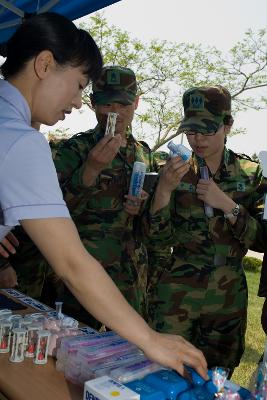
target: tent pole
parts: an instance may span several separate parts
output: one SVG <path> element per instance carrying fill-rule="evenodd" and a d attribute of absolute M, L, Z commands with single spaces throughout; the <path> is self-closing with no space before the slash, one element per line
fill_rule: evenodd
<path fill-rule="evenodd" d="M 12 4 L 5 0 L 0 0 L 0 5 L 1 5 L 6 8 L 8 9 L 15 14 L 21 17 L 22 18 L 24 17 L 24 13 L 23 11 Z"/>

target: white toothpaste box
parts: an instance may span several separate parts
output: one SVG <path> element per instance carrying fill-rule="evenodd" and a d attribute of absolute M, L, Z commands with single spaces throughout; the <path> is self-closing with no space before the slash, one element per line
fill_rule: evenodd
<path fill-rule="evenodd" d="M 118 382 L 107 376 L 104 376 L 91 380 L 85 382 L 84 389 L 84 393 L 83 400 L 140 400 L 140 395 Z"/>

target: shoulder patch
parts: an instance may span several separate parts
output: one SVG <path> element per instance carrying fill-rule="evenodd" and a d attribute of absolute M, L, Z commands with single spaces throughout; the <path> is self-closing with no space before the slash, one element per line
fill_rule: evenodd
<path fill-rule="evenodd" d="M 71 136 L 70 139 L 73 138 L 79 137 L 85 135 L 85 134 L 89 135 L 87 134 L 91 134 L 95 131 L 92 129 L 89 130 L 80 132 L 79 132 Z"/>

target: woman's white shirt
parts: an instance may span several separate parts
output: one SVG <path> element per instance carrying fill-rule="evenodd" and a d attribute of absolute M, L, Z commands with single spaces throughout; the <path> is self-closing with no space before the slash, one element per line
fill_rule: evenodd
<path fill-rule="evenodd" d="M 62 195 L 48 142 L 42 134 L 31 127 L 31 116 L 30 109 L 25 99 L 17 89 L 7 81 L 0 79 L 0 241 L 12 227 L 19 224 L 22 219 L 33 219 L 59 217 L 70 217 L 67 207 Z"/>

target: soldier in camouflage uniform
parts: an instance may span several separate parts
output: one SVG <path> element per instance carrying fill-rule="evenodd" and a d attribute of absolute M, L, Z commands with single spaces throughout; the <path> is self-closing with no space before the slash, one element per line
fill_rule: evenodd
<path fill-rule="evenodd" d="M 136 76 L 131 69 L 117 66 L 108 66 L 103 68 L 102 74 L 99 80 L 93 85 L 91 99 L 98 123 L 94 129 L 76 135 L 68 140 L 52 146 L 53 157 L 65 199 L 78 230 L 82 241 L 86 248 L 94 257 L 100 261 L 128 301 L 140 313 L 144 315 L 147 272 L 147 256 L 146 249 L 137 234 L 138 213 L 140 205 L 140 199 L 127 197 L 133 165 L 135 161 L 143 161 L 147 166 L 147 172 L 157 170 L 158 166 L 149 148 L 145 143 L 137 141 L 132 134 L 130 127 L 138 102 Z M 115 134 L 120 134 L 122 138 L 121 146 L 114 151 L 110 156 L 105 154 L 108 141 L 104 136 L 108 112 L 118 112 Z M 78 310 L 80 320 L 82 310 L 72 295 L 65 290 L 64 304 L 68 306 L 72 313 Z M 90 326 L 95 325 L 94 321 L 90 320 Z"/>
<path fill-rule="evenodd" d="M 95 111 L 98 123 L 94 129 L 74 135 L 72 138 L 55 143 L 50 143 L 54 160 L 64 197 L 80 235 L 81 240 L 88 251 L 99 260 L 131 305 L 140 313 L 144 315 L 146 303 L 147 257 L 146 249 L 137 235 L 138 215 L 142 200 L 127 196 L 134 161 L 141 161 L 146 163 L 148 172 L 158 170 L 158 165 L 147 144 L 137 141 L 132 134 L 130 127 L 138 102 L 136 76 L 131 69 L 117 66 L 104 67 L 100 80 L 93 85 L 91 101 Z M 36 277 L 36 260 L 40 266 L 36 296 L 40 298 L 43 287 L 48 271 L 31 248 L 32 258 L 29 252 L 26 263 L 34 268 L 22 268 L 22 263 L 17 261 L 18 280 L 22 289 L 30 295 L 32 282 L 31 277 L 33 269 Z M 57 287 L 57 297 L 64 301 L 64 312 L 98 329 L 101 325 L 83 309 L 71 293 L 58 282 Z M 115 137 L 104 136 L 108 112 L 115 112 L 119 114 L 117 119 Z M 49 299 L 42 299 L 49 303 Z M 23 255 L 19 257 L 22 262 Z"/>
<path fill-rule="evenodd" d="M 260 166 L 244 155 L 238 155 L 225 147 L 226 135 L 230 130 L 233 120 L 231 116 L 231 97 L 229 92 L 221 86 L 192 88 L 183 94 L 183 103 L 185 116 L 179 128 L 179 132 L 185 132 L 193 152 L 192 158 L 186 164 L 178 157 L 171 159 L 163 169 L 150 210 L 147 232 L 151 243 L 158 248 L 174 246 L 170 264 L 158 274 L 158 281 L 150 288 L 149 301 L 149 310 L 150 324 L 158 331 L 181 335 L 203 351 L 209 367 L 220 365 L 233 369 L 238 365 L 244 350 L 247 313 L 247 284 L 241 261 L 249 248 L 263 252 L 264 244 L 262 220 L 263 208 L 263 178 Z M 205 180 L 200 178 L 200 166 L 208 166 L 210 180 Z M 209 218 L 205 215 L 204 202 L 213 208 L 214 216 Z"/>

